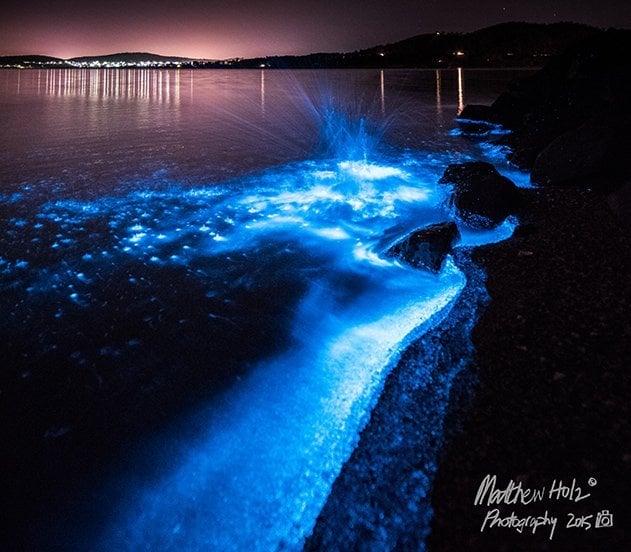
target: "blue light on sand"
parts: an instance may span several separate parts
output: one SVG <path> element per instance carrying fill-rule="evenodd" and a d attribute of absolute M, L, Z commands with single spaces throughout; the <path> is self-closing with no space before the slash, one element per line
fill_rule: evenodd
<path fill-rule="evenodd" d="M 421 283 L 411 274 L 401 274 L 387 285 L 374 290 L 357 303 L 341 310 L 332 303 L 325 279 L 316 283 L 301 305 L 295 321 L 298 344 L 281 357 L 260 365 L 238 386 L 197 417 L 209 426 L 204 436 L 188 452 L 183 463 L 156 485 L 135 489 L 129 504 L 102 543 L 104 549 L 147 546 L 151 549 L 273 550 L 280 546 L 296 548 L 309 533 L 343 463 L 349 456 L 386 375 L 406 336 L 455 298 L 462 284 L 462 277 L 450 268 L 432 284 L 434 296 L 423 296 Z M 396 298 L 384 305 L 380 293 L 388 293 Z"/>
<path fill-rule="evenodd" d="M 86 201 L 60 199 L 41 203 L 35 215 L 21 218 L 14 230 L 23 240 L 38 239 L 51 245 L 48 263 L 31 264 L 27 258 L 0 261 L 4 280 L 27 286 L 33 294 L 54 294 L 60 317 L 66 308 L 98 308 L 93 293 L 117 265 L 185 268 L 206 290 L 206 297 L 226 301 L 235 288 L 256 289 L 258 279 L 276 278 L 280 271 L 294 271 L 307 289 L 292 308 L 291 341 L 282 353 L 248 368 L 247 374 L 193 416 L 190 425 L 204 428 L 193 442 L 180 442 L 177 434 L 160 436 L 164 470 L 158 481 L 125 481 L 125 493 L 94 548 L 105 550 L 222 550 L 298 548 L 310 532 L 336 478 L 351 453 L 389 371 L 408 341 L 432 325 L 435 316 L 456 299 L 464 284 L 464 276 L 449 260 L 438 276 L 414 269 L 382 255 L 389 245 L 415 228 L 448 219 L 447 187 L 436 184 L 445 165 L 429 156 L 406 154 L 357 156 L 307 161 L 279 167 L 234 182 L 191 189 L 172 183 L 153 190 L 149 182 L 123 194 Z M 463 231 L 464 245 L 506 238 L 513 228 L 510 222 L 483 234 Z M 234 259 L 245 257 L 261 260 L 259 268 L 234 273 Z M 117 356 L 121 345 L 106 342 L 100 350 L 102 356 Z M 141 286 L 142 278 L 130 272 L 128 283 Z M 208 318 L 222 320 L 224 314 L 209 310 Z M 275 257 L 282 258 L 284 266 L 272 269 Z M 348 132 L 335 139 L 348 144 Z M 143 347 L 137 339 L 125 346 Z M 364 152 L 365 140 L 355 147 Z"/>

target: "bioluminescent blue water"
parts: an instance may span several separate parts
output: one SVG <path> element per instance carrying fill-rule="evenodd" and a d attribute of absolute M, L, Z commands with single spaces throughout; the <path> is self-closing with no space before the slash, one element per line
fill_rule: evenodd
<path fill-rule="evenodd" d="M 390 164 L 353 161 L 302 164 L 264 174 L 241 195 L 231 195 L 227 204 L 220 200 L 212 211 L 196 212 L 189 226 L 200 233 L 199 241 L 185 240 L 191 249 L 176 252 L 169 262 L 197 254 L 207 255 L 239 251 L 255 254 L 260 243 L 276 242 L 284 249 L 288 238 L 300 241 L 304 275 L 309 287 L 294 309 L 291 346 L 279 356 L 259 364 L 240 382 L 200 414 L 207 426 L 203 436 L 164 479 L 132 494 L 130 511 L 143 513 L 136 518 L 125 509 L 103 542 L 103 546 L 160 546 L 167 541 L 174 547 L 229 549 L 274 549 L 281 543 L 294 547 L 308 534 L 336 476 L 350 452 L 390 365 L 410 334 L 456 297 L 464 278 L 451 264 L 437 277 L 383 258 L 384 236 L 402 220 L 440 220 L 444 191 L 432 184 L 431 169 L 401 158 Z M 163 247 L 180 237 L 169 220 L 156 229 L 131 226 L 124 249 L 164 263 Z M 178 217 L 178 224 L 184 233 L 190 222 Z"/>
<path fill-rule="evenodd" d="M 430 328 L 461 291 L 466 281 L 449 257 L 438 275 L 415 269 L 383 254 L 394 243 L 417 228 L 455 218 L 448 206 L 449 186 L 436 184 L 448 163 L 495 155 L 478 144 L 432 130 L 432 148 L 407 147 L 408 118 L 378 120 L 389 108 L 383 72 L 377 74 L 376 116 L 366 117 L 330 98 L 319 104 L 296 92 L 289 103 L 278 98 L 287 92 L 267 73 L 255 72 L 238 80 L 241 87 L 254 75 L 256 102 L 244 102 L 245 116 L 222 94 L 228 75 L 199 77 L 209 98 L 199 105 L 192 76 L 178 74 L 172 85 L 157 84 L 160 94 L 151 95 L 151 74 L 110 74 L 103 83 L 98 75 L 40 75 L 36 91 L 56 100 L 75 124 L 67 133 L 81 155 L 63 149 L 52 134 L 46 141 L 47 154 L 23 145 L 11 145 L 33 161 L 33 175 L 13 160 L 8 164 L 11 181 L 0 192 L 3 232 L 0 238 L 0 277 L 2 306 L 9 315 L 2 332 L 15 342 L 16 379 L 53 387 L 55 398 L 68 392 L 86 402 L 114 395 L 129 418 L 145 416 L 154 422 L 161 402 L 173 401 L 178 422 L 142 439 L 128 459 L 131 466 L 114 474 L 102 493 L 101 524 L 79 539 L 95 550 L 266 550 L 299 548 L 309 534 L 339 472 L 353 450 L 390 369 L 410 340 Z M 81 405 L 58 409 L 56 401 L 40 432 L 47 443 L 71 438 L 81 423 Z M 409 111 L 444 119 L 443 107 L 462 102 L 464 79 L 460 70 L 450 104 L 436 72 L 436 97 L 427 109 Z M 515 224 L 508 220 L 493 231 L 477 231 L 460 224 L 463 245 L 476 245 L 509 237 Z M 284 111 L 302 103 L 303 110 L 278 127 L 288 135 L 273 132 Z M 106 133 L 120 132 L 139 156 L 140 162 Z M 209 115 L 200 105 L 219 112 L 220 132 L 215 136 Z M 258 144 L 267 168 L 244 156 Z M 170 396 L 201 389 L 195 401 L 177 408 L 185 399 Z M 94 119 L 74 121 L 71 106 Z M 397 127 L 399 144 L 383 145 Z M 241 158 L 239 171 L 225 170 L 237 156 Z M 118 118 L 120 129 L 108 128 L 109 116 Z M 366 89 L 364 80 L 349 89 Z M 208 86 L 205 79 L 226 78 Z M 135 125 L 125 125 L 125 117 L 135 118 Z M 208 156 L 200 137 L 208 138 Z M 422 123 L 435 130 L 435 119 Z M 161 155 L 170 160 L 160 169 Z M 140 473 L 149 464 L 151 475 Z"/>

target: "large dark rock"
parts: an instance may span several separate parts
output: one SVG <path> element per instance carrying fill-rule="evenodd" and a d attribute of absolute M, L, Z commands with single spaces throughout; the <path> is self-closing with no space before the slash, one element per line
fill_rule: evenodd
<path fill-rule="evenodd" d="M 492 115 L 490 121 L 501 124 L 510 129 L 519 128 L 531 107 L 532 99 L 517 87 L 511 91 L 500 94 L 491 106 L 491 111 Z"/>
<path fill-rule="evenodd" d="M 492 119 L 494 113 L 491 107 L 486 105 L 474 104 L 470 104 L 465 106 L 465 107 L 458 117 L 460 119 L 472 120 L 477 121 L 486 121 L 493 122 Z"/>
<path fill-rule="evenodd" d="M 503 126 L 510 129 L 520 127 L 524 117 L 530 108 L 530 103 L 525 96 L 516 91 L 510 92 L 504 92 L 494 101 L 492 105 L 483 105 L 475 104 L 467 105 L 458 116 L 458 120 L 485 122 Z"/>
<path fill-rule="evenodd" d="M 564 186 L 584 183 L 587 187 L 601 191 L 609 191 L 612 176 L 628 171 L 628 160 L 625 153 L 630 145 L 626 129 L 619 128 L 617 121 L 610 117 L 591 118 L 577 129 L 572 129 L 560 135 L 539 153 L 534 163 L 531 174 L 532 182 L 541 185 Z"/>
<path fill-rule="evenodd" d="M 469 162 L 461 164 L 453 164 L 448 166 L 439 182 L 452 184 L 454 188 L 450 203 L 455 206 L 458 216 L 468 224 L 475 227 L 486 228 L 491 228 L 499 224 L 508 216 L 516 212 L 520 206 L 521 202 L 519 190 L 512 181 L 500 174 L 492 164 L 481 162 Z"/>
<path fill-rule="evenodd" d="M 386 253 L 390 256 L 395 257 L 417 268 L 423 268 L 435 273 L 439 272 L 445 258 L 451 250 L 453 245 L 461 238 L 456 224 L 452 222 L 445 222 L 428 226 L 411 234 L 390 248 Z"/>
<path fill-rule="evenodd" d="M 467 105 L 459 115 L 457 119 L 461 119 L 501 125 L 509 129 L 519 128 L 522 123 L 524 118 L 532 107 L 532 101 L 527 94 L 520 90 L 517 84 L 511 90 L 500 94 L 491 106 L 475 104 Z"/>
<path fill-rule="evenodd" d="M 593 179 L 585 177 L 601 175 L 604 179 L 631 174 L 631 165 L 621 161 L 625 156 L 621 144 L 625 145 L 626 130 L 631 124 L 627 103 L 631 93 L 631 30 L 610 30 L 596 33 L 573 45 L 561 55 L 554 58 L 542 69 L 530 77 L 516 82 L 490 106 L 467 106 L 459 117 L 478 121 L 482 120 L 501 125 L 513 132 L 499 140 L 500 144 L 509 146 L 512 151 L 509 160 L 527 170 L 533 169 L 535 182 L 546 184 L 571 183 L 593 188 Z M 614 137 L 606 125 L 615 129 Z"/>
<path fill-rule="evenodd" d="M 459 123 L 463 121 L 470 121 L 492 123 L 497 123 L 501 122 L 497 120 L 496 113 L 491 106 L 476 104 L 471 104 L 466 106 L 458 116 Z"/>

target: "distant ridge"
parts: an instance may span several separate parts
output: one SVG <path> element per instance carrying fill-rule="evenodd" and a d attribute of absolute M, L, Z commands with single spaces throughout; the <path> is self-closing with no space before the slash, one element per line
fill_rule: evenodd
<path fill-rule="evenodd" d="M 516 22 L 510 22 L 490 26 L 467 34 L 453 33 L 437 33 L 420 35 L 386 46 L 369 49 L 367 53 L 380 49 L 388 56 L 392 56 L 399 63 L 415 63 L 428 64 L 432 61 L 439 65 L 453 60 L 454 52 L 462 52 L 464 56 L 456 56 L 458 65 L 480 66 L 493 65 L 540 65 L 542 58 L 560 54 L 572 43 L 599 32 L 597 28 L 581 24 L 566 22 L 547 24 Z"/>
<path fill-rule="evenodd" d="M 422 34 L 397 42 L 343 54 L 329 53 L 310 54 L 305 56 L 276 56 L 246 60 L 240 60 L 232 65 L 243 67 L 267 66 L 272 67 L 446 67 L 454 66 L 467 67 L 526 67 L 543 65 L 548 57 L 560 54 L 571 44 L 602 31 L 587 25 L 565 22 L 547 24 L 511 22 L 496 25 L 469 33 L 452 33 L 438 32 Z"/>
<path fill-rule="evenodd" d="M 86 56 L 70 58 L 66 61 L 79 63 L 86 62 L 99 62 L 103 63 L 108 62 L 112 63 L 115 62 L 140 63 L 145 61 L 164 62 L 190 62 L 195 61 L 191 58 L 181 57 L 165 56 L 151 53 L 141 52 L 126 52 L 124 53 L 118 53 L 95 56 Z"/>
<path fill-rule="evenodd" d="M 206 63 L 208 60 L 196 60 L 184 57 L 166 56 L 144 52 L 125 52 L 95 56 L 84 56 L 65 59 L 37 55 L 21 56 L 8 56 L 0 57 L 0 67 L 18 67 L 22 68 L 51 67 L 128 67 L 140 66 L 159 67 L 188 66 L 199 63 Z"/>
<path fill-rule="evenodd" d="M 271 56 L 245 59 L 240 58 L 218 61 L 203 60 L 138 52 L 117 53 L 97 56 L 82 56 L 65 60 L 46 56 L 14 56 L 0 57 L 0 66 L 40 67 L 54 65 L 64 67 L 78 66 L 130 66 L 148 64 L 155 66 L 180 66 L 202 68 L 372 68 L 417 67 L 435 68 L 444 67 L 534 67 L 545 65 L 547 58 L 561 53 L 571 44 L 602 31 L 592 26 L 568 22 L 547 24 L 516 22 L 509 22 L 495 25 L 468 33 L 452 33 L 438 32 L 422 34 L 396 42 L 351 52 L 339 53 L 316 53 L 299 56 Z"/>
<path fill-rule="evenodd" d="M 23 55 L 19 56 L 0 56 L 0 66 L 11 66 L 37 64 L 56 64 L 65 63 L 64 59 L 49 56 L 39 55 Z"/>

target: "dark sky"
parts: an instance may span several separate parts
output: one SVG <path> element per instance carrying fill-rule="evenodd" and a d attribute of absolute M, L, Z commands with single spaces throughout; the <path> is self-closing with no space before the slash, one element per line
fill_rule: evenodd
<path fill-rule="evenodd" d="M 468 31 L 504 21 L 530 21 L 537 22 L 576 21 L 603 27 L 631 27 L 631 0 L 495 0 L 489 1 L 441 0 L 254 0 L 106 0 L 97 3 L 75 0 L 4 0 L 0 17 L 0 55 L 39 54 L 67 57 L 129 51 L 147 51 L 159 54 L 218 59 L 276 54 L 298 54 L 326 51 L 350 51 L 406 38 L 420 33 L 438 31 Z"/>

